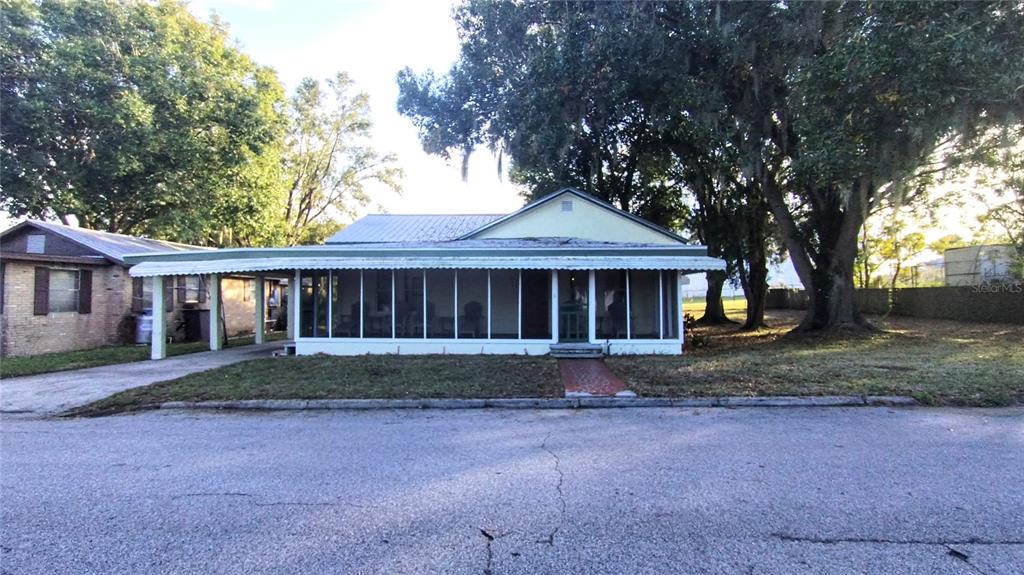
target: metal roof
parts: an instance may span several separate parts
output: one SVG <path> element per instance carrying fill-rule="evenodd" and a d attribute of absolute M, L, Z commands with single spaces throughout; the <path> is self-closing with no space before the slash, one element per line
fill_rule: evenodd
<path fill-rule="evenodd" d="M 357 220 L 328 239 L 326 244 L 379 242 L 443 241 L 456 239 L 504 216 L 500 214 L 421 215 L 372 214 Z"/>
<path fill-rule="evenodd" d="M 137 237 L 127 235 L 74 227 L 48 222 L 36 220 L 27 220 L 3 232 L 3 236 L 24 227 L 29 226 L 54 233 L 88 248 L 119 264 L 125 264 L 125 257 L 134 254 L 147 254 L 173 252 L 198 251 L 206 251 L 211 249 L 181 243 Z"/>

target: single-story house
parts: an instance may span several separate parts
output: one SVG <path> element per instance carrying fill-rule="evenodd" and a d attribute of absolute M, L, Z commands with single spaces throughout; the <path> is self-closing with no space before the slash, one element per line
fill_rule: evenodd
<path fill-rule="evenodd" d="M 160 286 L 168 277 L 205 275 L 214 291 L 224 274 L 252 274 L 260 278 L 291 278 L 292 302 L 288 324 L 297 354 L 543 354 L 584 348 L 614 354 L 680 354 L 683 344 L 681 274 L 725 269 L 724 261 L 707 256 L 706 247 L 690 244 L 678 235 L 577 190 L 564 189 L 506 215 L 370 215 L 355 222 L 321 245 L 278 248 L 250 248 L 170 252 L 128 256 L 132 276 L 151 278 Z M 155 336 L 152 357 L 158 359 L 166 354 Z M 164 328 L 154 324 L 154 334 Z"/>
<path fill-rule="evenodd" d="M 4 357 L 76 350 L 135 341 L 137 318 L 153 306 L 152 280 L 129 276 L 126 255 L 173 252 L 200 253 L 205 249 L 195 246 L 72 227 L 48 222 L 29 220 L 16 225 L 0 233 L 0 352 Z M 170 326 L 164 334 L 176 341 L 206 338 L 209 322 L 197 320 L 210 310 L 204 276 L 179 274 L 162 282 L 164 325 Z M 253 280 L 251 276 L 226 278 L 222 293 L 228 335 L 253 333 L 255 313 Z"/>

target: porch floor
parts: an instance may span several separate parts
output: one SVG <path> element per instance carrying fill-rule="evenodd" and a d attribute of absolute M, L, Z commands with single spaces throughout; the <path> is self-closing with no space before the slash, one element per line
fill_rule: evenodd
<path fill-rule="evenodd" d="M 635 394 L 627 389 L 623 381 L 608 369 L 604 362 L 598 359 L 559 359 L 558 363 L 566 397 L 597 396 L 634 396 Z"/>

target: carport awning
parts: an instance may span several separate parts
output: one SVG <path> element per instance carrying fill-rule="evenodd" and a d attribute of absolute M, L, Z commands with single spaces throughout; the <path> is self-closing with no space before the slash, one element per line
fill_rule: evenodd
<path fill-rule="evenodd" d="M 355 269 L 541 269 L 580 270 L 603 269 L 664 270 L 680 270 L 690 272 L 725 269 L 724 261 L 715 258 L 694 256 L 671 257 L 583 256 L 563 256 L 559 257 L 500 258 L 472 257 L 367 258 L 363 257 L 343 258 L 306 257 L 302 258 L 231 259 L 203 261 L 144 262 L 131 267 L 130 274 L 134 277 L 141 277 L 222 273 L 252 273 L 284 270 Z"/>

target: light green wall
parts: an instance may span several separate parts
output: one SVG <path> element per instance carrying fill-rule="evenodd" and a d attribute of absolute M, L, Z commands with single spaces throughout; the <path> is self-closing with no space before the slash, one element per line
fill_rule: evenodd
<path fill-rule="evenodd" d="M 562 199 L 555 198 L 537 207 L 481 233 L 475 238 L 567 237 L 600 241 L 669 244 L 680 244 L 677 240 L 646 227 L 610 210 L 596 205 L 571 195 L 565 195 Z M 562 212 L 562 200 L 573 201 L 573 212 Z"/>

